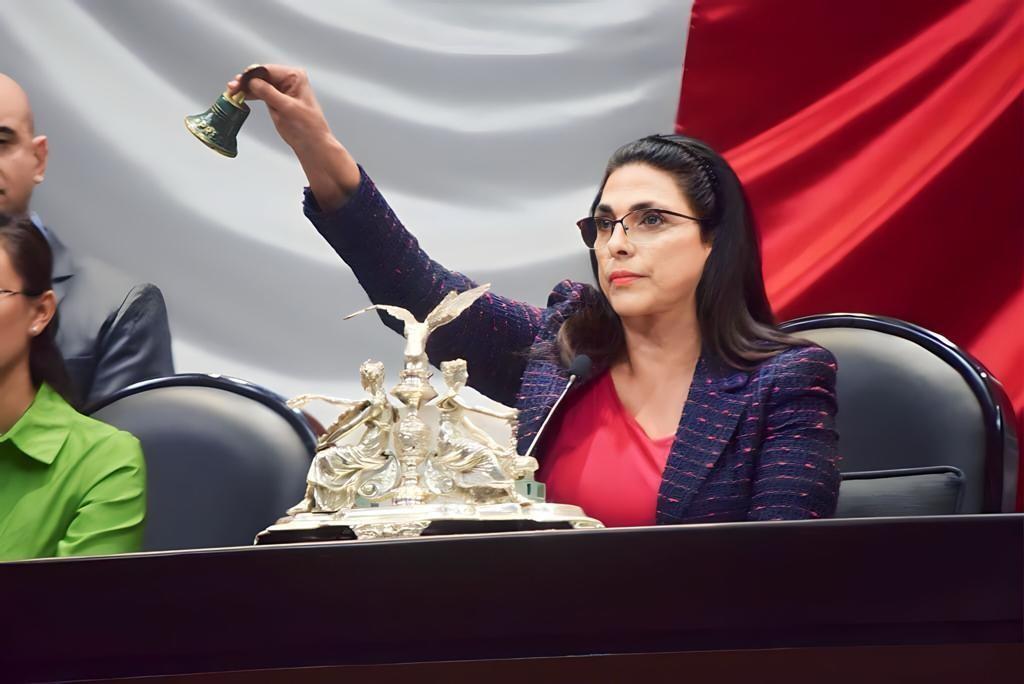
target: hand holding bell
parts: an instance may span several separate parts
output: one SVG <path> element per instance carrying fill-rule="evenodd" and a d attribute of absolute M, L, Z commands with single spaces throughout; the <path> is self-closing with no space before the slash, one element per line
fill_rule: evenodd
<path fill-rule="evenodd" d="M 251 66 L 228 82 L 225 92 L 208 111 L 186 118 L 187 128 L 203 142 L 220 153 L 232 157 L 237 154 L 236 134 L 249 111 L 244 98 L 264 101 L 279 135 L 293 149 L 307 177 L 312 191 L 322 211 L 330 211 L 341 205 L 359 187 L 361 176 L 358 166 L 347 150 L 333 135 L 304 70 L 286 66 L 268 64 Z"/>
<path fill-rule="evenodd" d="M 238 75 L 227 84 L 228 94 L 244 89 L 250 100 L 264 100 L 279 136 L 292 148 L 302 167 L 321 210 L 330 211 L 341 205 L 359 187 L 361 176 L 358 166 L 345 147 L 333 135 L 304 70 L 281 65 L 265 64 L 268 76 L 244 80 L 245 73 Z"/>
<path fill-rule="evenodd" d="M 238 74 L 228 83 L 226 92 L 230 94 L 244 92 L 250 100 L 262 100 L 266 104 L 272 120 L 281 138 L 297 153 L 321 146 L 333 137 L 323 112 L 310 85 L 306 72 L 300 69 L 278 65 L 265 65 L 262 73 L 253 78 L 248 76 L 248 71 Z"/>

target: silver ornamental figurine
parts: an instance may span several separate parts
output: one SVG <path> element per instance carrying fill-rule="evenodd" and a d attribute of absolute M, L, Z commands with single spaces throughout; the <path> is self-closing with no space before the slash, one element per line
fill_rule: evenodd
<path fill-rule="evenodd" d="M 288 405 L 293 408 L 302 408 L 312 401 L 317 400 L 344 407 L 341 413 L 318 441 L 317 450 L 308 472 L 306 492 L 303 500 L 287 511 L 291 515 L 307 512 L 333 512 L 352 507 L 358 494 L 371 498 L 394 487 L 398 479 L 399 467 L 395 454 L 388 449 L 392 430 L 398 418 L 397 411 L 390 403 L 384 391 L 384 366 L 381 362 L 367 361 L 360 365 L 361 386 L 371 395 L 369 400 L 351 401 L 315 395 L 302 395 L 289 401 Z M 343 440 L 360 427 L 365 429 L 356 444 L 342 444 Z"/>
<path fill-rule="evenodd" d="M 296 409 L 318 400 L 342 407 L 339 415 L 319 440 L 308 474 L 305 496 L 282 519 L 256 536 L 256 544 L 324 540 L 408 537 L 427 534 L 604 527 L 575 506 L 544 503 L 542 498 L 522 496 L 516 489 L 531 479 L 538 465 L 535 459 L 516 454 L 517 411 L 509 408 L 495 409 L 469 405 L 460 395 L 469 378 L 465 359 L 456 359 L 440 364 L 446 389 L 439 395 L 432 385 L 426 344 L 431 332 L 455 319 L 490 288 L 487 284 L 462 293 L 450 292 L 422 322 L 403 308 L 377 304 L 351 314 L 346 319 L 377 308 L 403 321 L 406 343 L 400 381 L 390 392 L 401 404 L 395 407 L 384 390 L 384 367 L 380 362 L 366 361 L 360 367 L 361 385 L 370 397 L 357 401 L 317 395 L 300 395 L 287 403 Z M 470 415 L 502 420 L 509 428 L 509 439 L 503 444 L 473 422 Z M 425 420 L 421 410 L 430 403 L 438 412 L 436 431 Z"/>
<path fill-rule="evenodd" d="M 518 413 L 515 409 L 495 410 L 467 405 L 458 395 L 468 380 L 467 364 L 463 359 L 441 362 L 442 373 L 447 389 L 434 403 L 440 413 L 437 443 L 437 449 L 427 463 L 426 476 L 428 489 L 435 494 L 448 494 L 456 490 L 460 491 L 463 497 L 476 503 L 489 503 L 507 500 L 526 501 L 515 492 L 515 472 L 513 467 L 516 457 L 513 444 L 501 445 L 486 432 L 472 423 L 467 413 L 473 413 L 506 421 L 513 436 Z M 536 469 L 535 459 L 529 458 L 534 464 L 529 473 Z"/>

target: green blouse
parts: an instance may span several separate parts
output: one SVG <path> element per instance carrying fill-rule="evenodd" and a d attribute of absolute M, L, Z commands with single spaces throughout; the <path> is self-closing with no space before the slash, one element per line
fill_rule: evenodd
<path fill-rule="evenodd" d="M 145 495 L 146 485 L 145 465 L 139 441 L 132 435 L 78 413 L 54 390 L 45 383 L 39 390 L 31 406 L 8 432 L 0 435 L 0 561 L 39 557 L 107 554 L 140 550 L 146 507 Z"/>

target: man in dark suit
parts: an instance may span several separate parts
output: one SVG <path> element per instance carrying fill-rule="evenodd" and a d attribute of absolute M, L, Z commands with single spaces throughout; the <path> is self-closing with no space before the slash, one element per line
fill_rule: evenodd
<path fill-rule="evenodd" d="M 59 325 L 57 340 L 79 399 L 85 406 L 137 381 L 173 374 L 170 333 L 166 308 L 160 289 L 151 284 L 134 285 L 111 273 L 104 273 L 101 264 L 75 258 L 51 229 L 46 228 L 36 214 L 32 214 L 33 221 L 49 242 L 54 256 L 54 289 L 58 299 Z M 12 78 L 0 73 L 0 213 L 28 214 L 32 190 L 44 180 L 48 151 L 47 137 L 35 133 L 32 111 L 26 94 Z"/>

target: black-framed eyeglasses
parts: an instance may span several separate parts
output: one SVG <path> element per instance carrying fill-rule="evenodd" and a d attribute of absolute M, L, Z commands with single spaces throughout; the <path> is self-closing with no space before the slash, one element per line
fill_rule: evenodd
<path fill-rule="evenodd" d="M 4 298 L 13 296 L 17 295 L 28 296 L 36 296 L 24 291 L 16 291 L 3 288 L 0 288 L 0 297 Z"/>
<path fill-rule="evenodd" d="M 600 216 L 587 217 L 577 222 L 583 241 L 589 249 L 596 249 L 602 247 L 610 240 L 616 225 L 621 224 L 628 240 L 634 244 L 648 244 L 655 241 L 664 231 L 680 224 L 676 219 L 685 219 L 699 223 L 701 219 L 674 211 L 654 208 L 646 208 L 632 210 L 619 219 Z"/>

